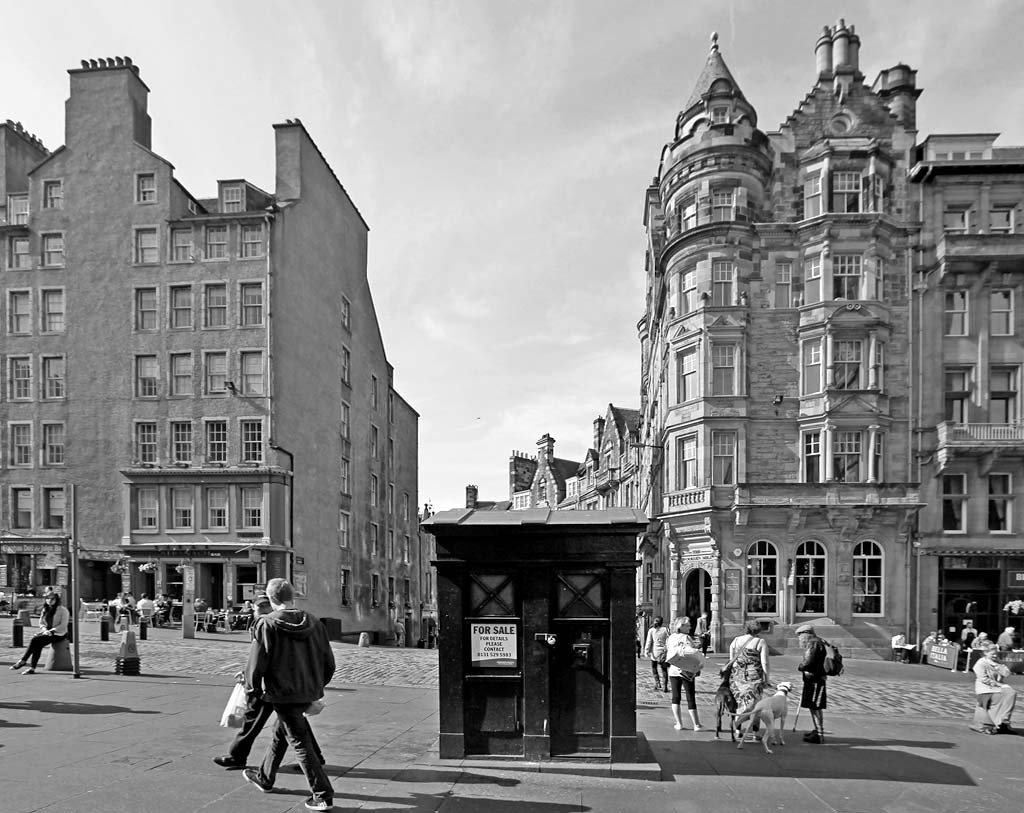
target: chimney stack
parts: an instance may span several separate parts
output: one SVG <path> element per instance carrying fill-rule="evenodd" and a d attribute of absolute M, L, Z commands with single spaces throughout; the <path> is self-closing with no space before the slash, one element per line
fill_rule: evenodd
<path fill-rule="evenodd" d="M 830 30 L 828 26 L 823 26 L 823 33 L 817 42 L 815 47 L 816 65 L 819 78 L 831 78 L 833 63 L 833 52 L 831 34 Z"/>
<path fill-rule="evenodd" d="M 468 509 L 475 509 L 477 504 L 478 496 L 478 485 L 466 485 L 466 503 L 465 507 Z"/>
<path fill-rule="evenodd" d="M 537 443 L 538 449 L 538 458 L 543 459 L 549 463 L 553 460 L 553 451 L 555 440 L 547 433 L 539 439 Z"/>
<path fill-rule="evenodd" d="M 605 420 L 603 417 L 599 417 L 594 420 L 593 429 L 594 434 L 593 447 L 597 453 L 601 452 L 600 451 L 605 425 Z"/>

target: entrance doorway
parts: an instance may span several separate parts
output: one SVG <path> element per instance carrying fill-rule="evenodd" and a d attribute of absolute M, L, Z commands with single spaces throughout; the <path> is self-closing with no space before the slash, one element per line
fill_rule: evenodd
<path fill-rule="evenodd" d="M 683 590 L 683 599 L 684 615 L 695 625 L 698 617 L 706 611 L 710 613 L 712 604 L 712 596 L 711 575 L 705 569 L 695 568 L 685 576 Z"/>
<path fill-rule="evenodd" d="M 1001 623 L 1000 586 L 1001 572 L 997 569 L 947 569 L 940 571 L 940 582 L 939 597 L 941 612 L 942 631 L 954 641 L 958 641 L 964 619 L 971 618 L 976 630 L 987 632 L 993 640 L 1004 627 Z"/>

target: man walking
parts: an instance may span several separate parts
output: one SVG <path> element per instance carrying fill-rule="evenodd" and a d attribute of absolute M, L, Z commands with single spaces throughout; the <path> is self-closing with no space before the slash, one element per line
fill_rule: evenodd
<path fill-rule="evenodd" d="M 827 703 L 825 670 L 824 666 L 826 654 L 824 643 L 816 635 L 812 625 L 804 624 L 797 628 L 796 633 L 804 652 L 803 658 L 798 667 L 803 676 L 803 688 L 800 706 L 809 710 L 814 729 L 803 736 L 805 742 L 819 744 L 824 742 L 823 712 Z"/>
<path fill-rule="evenodd" d="M 310 728 L 304 712 L 313 701 L 320 699 L 335 670 L 335 661 L 324 626 L 313 614 L 293 607 L 294 595 L 292 586 L 287 580 L 275 578 L 267 583 L 266 593 L 273 610 L 255 625 L 245 675 L 246 689 L 251 701 L 260 696 L 277 714 L 271 743 L 259 768 L 243 770 L 244 778 L 265 793 L 272 792 L 277 773 L 289 745 L 293 747 L 312 794 L 305 802 L 306 809 L 321 811 L 331 810 L 333 806 L 333 788 L 317 756 Z"/>
<path fill-rule="evenodd" d="M 227 769 L 241 769 L 246 766 L 248 757 L 256 739 L 273 712 L 273 706 L 263 698 L 250 696 L 243 719 L 242 725 L 228 748 L 227 754 L 212 758 L 215 763 Z M 254 606 L 254 618 L 250 628 L 251 638 L 255 638 L 257 622 L 272 611 L 270 601 L 264 592 L 255 597 Z M 311 730 L 311 738 L 314 752 L 322 766 L 326 763 Z M 236 682 L 244 683 L 245 671 L 235 674 Z"/>

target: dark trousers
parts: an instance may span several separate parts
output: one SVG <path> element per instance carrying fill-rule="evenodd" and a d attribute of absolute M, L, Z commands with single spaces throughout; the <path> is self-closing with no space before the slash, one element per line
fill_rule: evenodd
<path fill-rule="evenodd" d="M 45 647 L 57 642 L 65 639 L 67 635 L 58 635 L 44 632 L 34 635 L 29 644 L 24 655 L 21 660 L 27 661 L 32 668 L 36 667 L 41 656 L 42 651 Z"/>
<path fill-rule="evenodd" d="M 228 755 L 238 763 L 245 765 L 256 739 L 274 710 L 272 706 L 260 699 L 247 703 L 242 725 L 228 749 Z M 310 736 L 313 752 L 318 762 L 323 762 L 323 754 L 310 727 Z"/>
<path fill-rule="evenodd" d="M 259 778 L 262 783 L 272 786 L 289 745 L 295 750 L 296 756 L 309 785 L 314 800 L 333 804 L 333 788 L 316 754 L 311 729 L 303 712 L 310 704 L 268 704 L 278 715 L 274 726 L 272 739 L 259 770 Z"/>

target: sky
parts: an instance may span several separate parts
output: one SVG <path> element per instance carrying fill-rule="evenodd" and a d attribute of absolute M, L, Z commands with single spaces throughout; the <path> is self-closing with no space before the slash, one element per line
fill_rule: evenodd
<path fill-rule="evenodd" d="M 815 84 L 814 45 L 823 27 L 844 18 L 861 38 L 861 69 L 869 86 L 881 70 L 902 62 L 917 70 L 919 140 L 931 133 L 999 132 L 998 146 L 1024 145 L 1024 94 L 1018 42 L 1024 30 L 1024 4 L 1015 0 L 864 2 L 565 0 L 541 2 L 510 0 L 305 0 L 236 2 L 51 0 L 44 7 L 9 3 L 3 12 L 4 45 L 0 52 L 0 118 L 20 121 L 52 150 L 61 145 L 68 74 L 84 58 L 130 55 L 149 88 L 154 150 L 174 164 L 176 177 L 197 197 L 215 196 L 217 179 L 243 177 L 271 192 L 274 186 L 273 123 L 300 117 L 370 226 L 368 274 L 396 390 L 419 412 L 419 497 L 437 510 L 464 506 L 466 484 L 478 485 L 481 499 L 508 499 L 508 460 L 513 450 L 535 454 L 537 439 L 550 432 L 557 457 L 581 461 L 592 441 L 592 423 L 609 405 L 639 408 L 640 358 L 637 324 L 645 311 L 643 200 L 662 150 L 707 58 L 710 33 L 718 31 L 720 51 L 766 132 L 775 131 Z"/>

